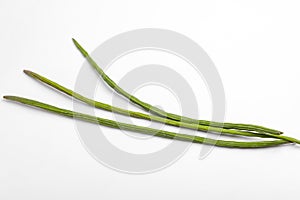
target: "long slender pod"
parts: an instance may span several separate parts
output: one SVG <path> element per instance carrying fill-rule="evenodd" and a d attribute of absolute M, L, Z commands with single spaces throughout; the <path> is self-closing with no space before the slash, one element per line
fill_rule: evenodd
<path fill-rule="evenodd" d="M 128 99 L 133 103 L 154 114 L 171 119 L 188 123 L 198 124 L 208 126 L 221 128 L 232 129 L 252 131 L 263 132 L 274 134 L 282 134 L 282 132 L 277 130 L 272 129 L 261 126 L 249 124 L 226 123 L 215 122 L 211 121 L 193 119 L 188 117 L 182 116 L 175 114 L 166 112 L 141 100 L 134 96 L 130 94 L 117 85 L 97 64 L 91 57 L 75 39 L 72 39 L 74 43 L 77 48 L 81 53 L 88 61 L 93 68 L 99 73 L 104 81 L 113 89 L 118 93 Z"/>
<path fill-rule="evenodd" d="M 77 93 L 39 74 L 32 72 L 28 70 L 24 70 L 24 73 L 32 78 L 50 86 L 68 95 L 89 105 L 94 106 L 97 108 L 108 111 L 113 112 L 127 116 L 149 120 L 150 120 L 174 126 L 192 129 L 194 130 L 216 132 L 224 134 L 239 135 L 244 136 L 255 137 L 259 137 L 266 138 L 264 137 L 277 138 L 284 139 L 289 141 L 299 143 L 296 139 L 289 138 L 286 136 L 272 134 L 261 132 L 263 133 L 256 133 L 236 130 L 220 128 L 216 127 L 210 127 L 202 125 L 197 124 L 193 124 L 177 121 L 170 119 L 165 118 L 158 116 L 150 115 L 142 113 L 124 109 L 117 107 L 112 106 L 104 103 L 92 100 Z"/>
<path fill-rule="evenodd" d="M 3 98 L 41 109 L 57 114 L 78 119 L 84 121 L 101 125 L 108 127 L 136 132 L 152 135 L 164 138 L 173 139 L 191 142 L 196 143 L 200 143 L 209 145 L 213 145 L 221 147 L 236 148 L 259 148 L 276 146 L 288 143 L 290 142 L 281 139 L 270 141 L 246 142 L 232 141 L 216 140 L 202 137 L 176 133 L 167 131 L 154 129 L 146 127 L 134 125 L 118 122 L 112 120 L 96 117 L 89 115 L 60 108 L 47 104 L 37 101 L 25 98 L 14 96 L 4 96 Z"/>

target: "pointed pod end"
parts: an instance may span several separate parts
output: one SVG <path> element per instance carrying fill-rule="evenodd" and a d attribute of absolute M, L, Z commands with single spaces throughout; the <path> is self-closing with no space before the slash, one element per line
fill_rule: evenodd
<path fill-rule="evenodd" d="M 2 97 L 4 98 L 4 99 L 12 101 L 22 102 L 22 100 L 26 99 L 21 97 L 15 96 L 6 95 Z"/>
<path fill-rule="evenodd" d="M 76 47 L 80 47 L 79 43 L 75 40 L 77 39 L 72 38 L 72 40 Z"/>
<path fill-rule="evenodd" d="M 88 54 L 78 42 L 73 38 L 72 39 L 72 40 L 74 44 L 77 48 L 82 54 L 85 58 L 86 56 L 87 58 Z"/>
<path fill-rule="evenodd" d="M 24 73 L 28 75 L 30 75 L 34 73 L 28 70 L 23 70 Z"/>
<path fill-rule="evenodd" d="M 9 100 L 13 98 L 13 96 L 6 95 L 2 97 L 5 98 L 3 99 Z"/>

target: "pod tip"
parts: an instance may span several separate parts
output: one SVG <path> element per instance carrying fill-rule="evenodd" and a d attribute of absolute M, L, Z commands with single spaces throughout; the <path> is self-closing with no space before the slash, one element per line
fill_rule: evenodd
<path fill-rule="evenodd" d="M 84 57 L 88 57 L 88 54 L 78 42 L 73 38 L 72 39 L 72 40 L 74 44 L 77 48 L 82 54 Z"/>
<path fill-rule="evenodd" d="M 77 44 L 79 43 L 75 40 L 77 39 L 72 38 L 73 43 Z"/>
<path fill-rule="evenodd" d="M 10 96 L 4 95 L 6 96 L 3 96 L 4 99 L 10 99 Z"/>
<path fill-rule="evenodd" d="M 32 73 L 31 71 L 27 70 L 23 70 L 24 73 L 28 75 Z"/>

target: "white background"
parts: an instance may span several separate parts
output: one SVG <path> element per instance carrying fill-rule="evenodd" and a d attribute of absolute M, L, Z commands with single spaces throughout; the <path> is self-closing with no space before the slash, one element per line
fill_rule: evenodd
<path fill-rule="evenodd" d="M 73 88 L 77 74 L 84 60 L 72 44 L 71 38 L 76 37 L 90 52 L 107 39 L 122 32 L 140 28 L 161 28 L 168 29 L 184 34 L 202 46 L 215 63 L 221 76 L 225 89 L 227 105 L 226 121 L 261 124 L 281 130 L 291 136 L 300 138 L 299 116 L 300 108 L 299 77 L 300 27 L 300 5 L 298 1 L 268 1 L 264 0 L 244 1 L 155 1 L 57 1 L 29 1 L 0 0 L 0 53 L 1 57 L 0 78 L 0 95 L 13 94 L 29 97 L 72 109 L 72 101 L 44 87 L 22 74 L 23 68 L 33 70 L 54 79 L 67 86 Z M 266 149 L 246 150 L 215 148 L 211 154 L 203 160 L 198 159 L 201 145 L 193 145 L 179 161 L 162 171 L 145 175 L 130 175 L 117 172 L 102 165 L 93 159 L 81 144 L 72 120 L 13 104 L 6 101 L 0 101 L 1 132 L 0 137 L 0 199 L 127 199 L 224 199 L 298 199 L 300 159 L 300 147 L 293 145 Z M 162 97 L 152 101 L 160 102 L 164 108 L 176 105 L 176 100 L 171 104 Z M 142 90 L 137 94 L 151 102 L 151 96 L 155 95 L 155 90 L 150 89 L 153 93 L 148 94 Z M 209 103 L 204 101 L 200 107 L 209 117 Z M 112 70 L 110 74 L 117 80 L 123 75 Z M 126 149 L 126 143 L 115 142 Z M 110 96 L 108 90 L 100 94 Z M 105 129 L 114 134 L 117 130 Z M 201 90 L 205 88 L 195 88 Z"/>

